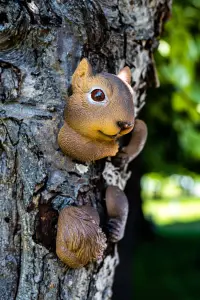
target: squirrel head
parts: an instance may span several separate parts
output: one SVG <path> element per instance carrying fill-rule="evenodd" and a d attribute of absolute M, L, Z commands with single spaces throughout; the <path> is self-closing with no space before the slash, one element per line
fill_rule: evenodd
<path fill-rule="evenodd" d="M 70 127 L 80 134 L 92 140 L 105 141 L 112 141 L 129 132 L 133 129 L 134 123 L 134 112 L 133 91 L 130 85 L 131 77 L 131 70 L 127 67 L 123 68 L 118 75 L 115 75 L 107 73 L 93 74 L 92 68 L 87 59 L 84 58 L 79 64 L 72 77 L 72 94 L 69 98 L 68 104 L 65 110 L 65 120 Z"/>

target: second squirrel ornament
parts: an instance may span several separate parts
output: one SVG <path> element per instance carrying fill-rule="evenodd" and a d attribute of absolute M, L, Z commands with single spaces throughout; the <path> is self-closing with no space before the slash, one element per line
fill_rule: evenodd
<path fill-rule="evenodd" d="M 66 155 L 83 162 L 95 161 L 108 156 L 115 156 L 119 149 L 118 139 L 122 136 L 130 132 L 133 128 L 137 130 L 136 126 L 140 126 L 140 119 L 135 124 L 135 117 L 133 95 L 133 91 L 130 85 L 131 79 L 131 72 L 128 66 L 123 68 L 118 75 L 106 73 L 102 73 L 94 75 L 88 60 L 84 58 L 79 64 L 72 77 L 72 94 L 68 100 L 64 115 L 64 126 L 59 130 L 58 143 L 61 149 Z M 142 144 L 143 138 L 143 134 L 136 139 L 137 144 Z"/>
<path fill-rule="evenodd" d="M 92 207 L 86 205 L 77 207 L 70 206 L 62 209 L 59 215 L 57 232 L 56 249 L 57 256 L 67 265 L 72 268 L 80 268 L 88 264 L 102 258 L 107 245 L 106 242 L 106 237 L 99 225 L 100 219 L 97 210 Z M 107 220 L 107 236 L 109 242 L 116 243 L 123 238 L 128 214 L 128 201 L 123 191 L 121 191 L 117 186 L 109 186 L 106 191 L 105 199 L 108 219 Z"/>

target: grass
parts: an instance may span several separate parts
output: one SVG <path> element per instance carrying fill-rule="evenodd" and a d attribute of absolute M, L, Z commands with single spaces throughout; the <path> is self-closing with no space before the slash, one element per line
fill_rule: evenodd
<path fill-rule="evenodd" d="M 154 241 L 143 243 L 137 246 L 136 252 L 134 258 L 134 300 L 145 300 L 149 299 L 160 300 L 200 300 L 200 221 L 187 224 L 176 224 L 158 227 L 157 235 Z"/>
<path fill-rule="evenodd" d="M 200 200 L 194 197 L 190 197 L 186 198 L 180 197 L 181 198 L 167 199 L 168 198 L 153 200 L 154 199 L 149 199 L 145 200 L 143 206 L 143 210 L 146 216 L 152 218 L 157 224 L 162 225 L 169 224 L 173 222 L 191 222 L 200 219 Z"/>

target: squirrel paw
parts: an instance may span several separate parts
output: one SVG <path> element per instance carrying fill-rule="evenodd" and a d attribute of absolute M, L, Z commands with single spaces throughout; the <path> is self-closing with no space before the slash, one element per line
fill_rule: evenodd
<path fill-rule="evenodd" d="M 145 144 L 147 137 L 147 127 L 145 123 L 141 120 L 137 119 L 135 122 L 135 125 L 132 134 L 129 144 L 121 149 L 117 154 L 117 158 L 118 158 L 123 160 L 123 163 L 128 163 L 134 159 L 135 157 L 139 155 L 139 154 L 142 150 Z"/>
<path fill-rule="evenodd" d="M 109 238 L 109 241 L 113 243 L 116 243 L 122 239 L 124 235 L 125 227 L 126 224 L 120 220 L 118 219 L 110 219 L 107 225 L 108 234 Z"/>
<path fill-rule="evenodd" d="M 106 192 L 106 205 L 108 217 L 107 229 L 108 231 L 109 240 L 114 243 L 115 243 L 122 239 L 124 235 L 125 228 L 128 214 L 128 200 L 126 196 L 122 190 L 121 190 L 116 186 L 108 186 Z"/>

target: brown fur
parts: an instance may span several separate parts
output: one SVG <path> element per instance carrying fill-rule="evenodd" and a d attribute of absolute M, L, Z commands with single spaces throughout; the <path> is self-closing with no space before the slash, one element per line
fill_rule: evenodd
<path fill-rule="evenodd" d="M 71 207 L 66 207 L 60 212 L 58 222 L 56 245 L 56 252 L 59 258 L 67 265 L 72 268 L 78 268 L 82 267 L 90 262 L 101 258 L 105 249 L 106 245 L 106 239 L 104 234 L 99 226 L 99 217 L 97 212 L 94 208 L 87 206 L 77 207 L 69 206 Z"/>

